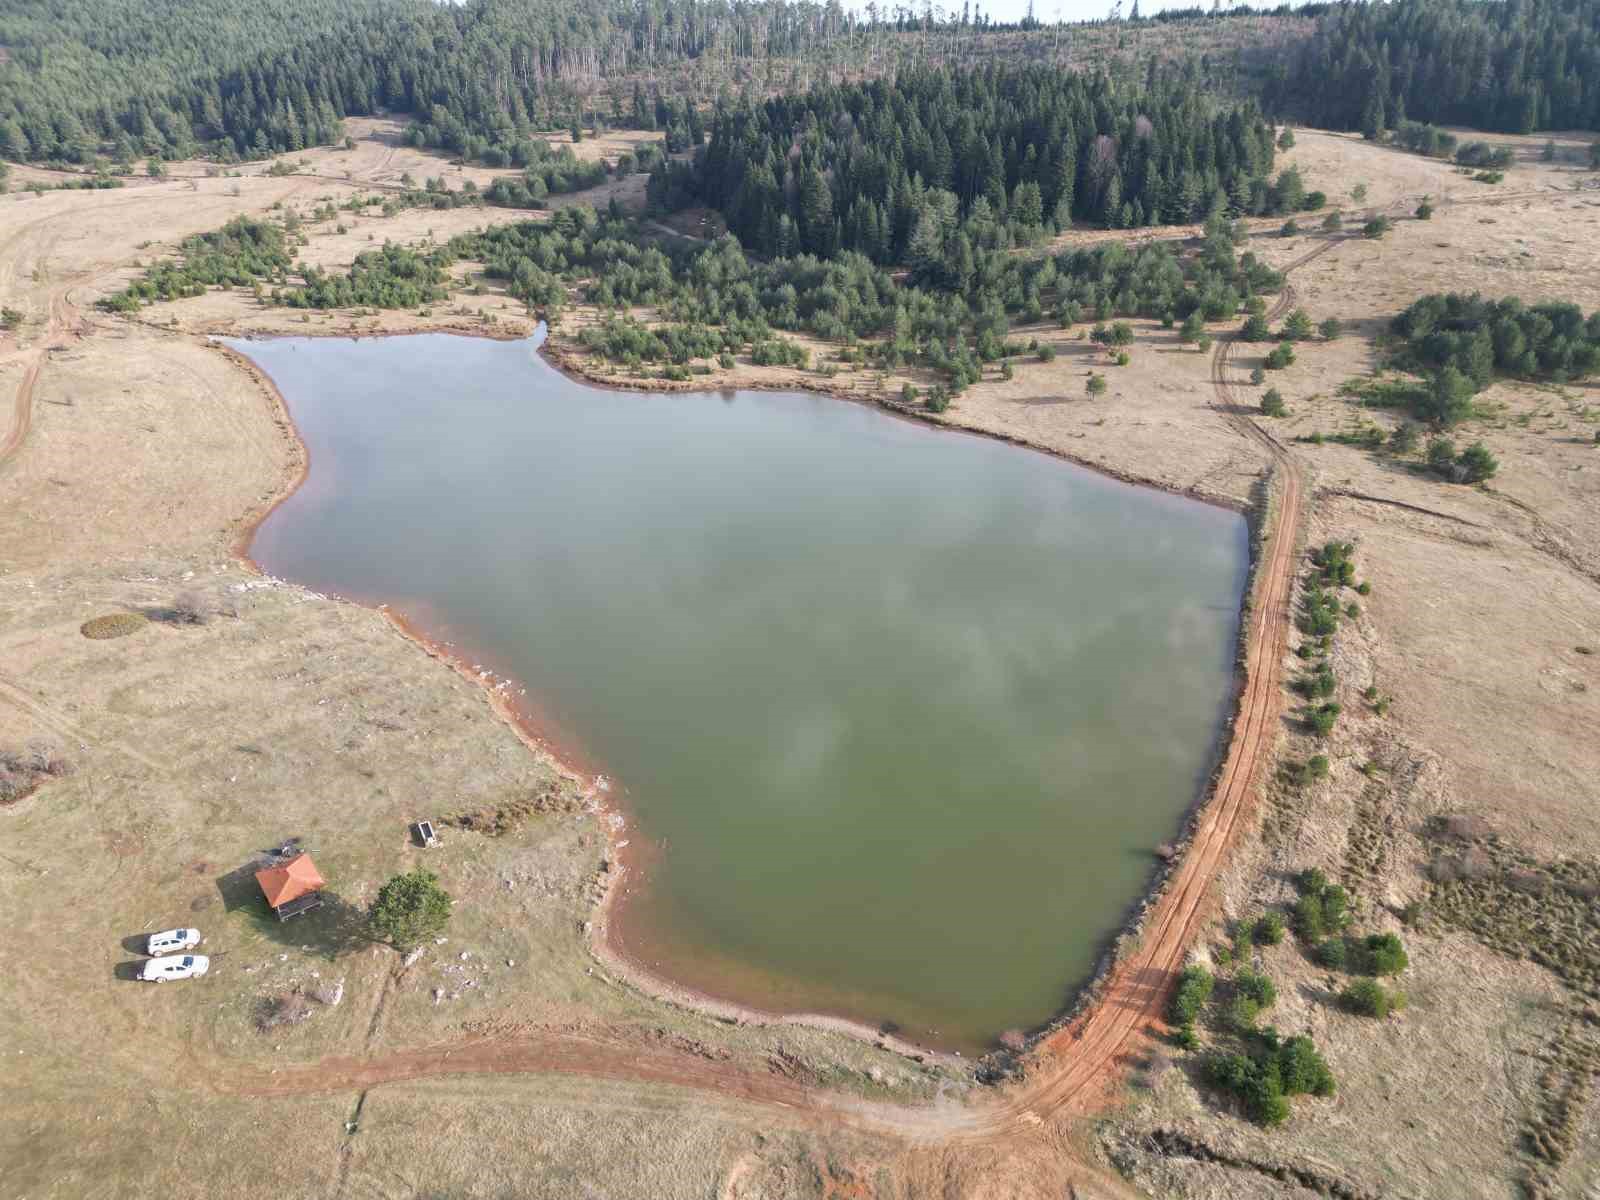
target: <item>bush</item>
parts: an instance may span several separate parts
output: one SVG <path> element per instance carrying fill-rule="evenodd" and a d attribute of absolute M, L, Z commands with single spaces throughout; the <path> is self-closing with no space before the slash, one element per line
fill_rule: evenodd
<path fill-rule="evenodd" d="M 1374 975 L 1395 975 L 1405 970 L 1408 965 L 1408 957 L 1399 936 L 1391 933 L 1369 935 L 1365 942 L 1366 965 Z"/>
<path fill-rule="evenodd" d="M 1339 211 L 1335 210 L 1327 215 L 1322 222 L 1322 230 L 1329 232 L 1334 232 L 1342 229 L 1342 217 Z"/>
<path fill-rule="evenodd" d="M 1261 403 L 1261 410 L 1264 415 L 1270 417 L 1282 417 L 1286 415 L 1287 411 L 1283 397 L 1277 389 L 1271 388 L 1264 394 Z"/>
<path fill-rule="evenodd" d="M 1418 206 L 1415 211 L 1415 216 L 1421 220 L 1429 220 L 1434 213 L 1434 209 L 1431 203 L 1425 198 Z"/>
<path fill-rule="evenodd" d="M 1392 431 L 1388 440 L 1390 450 L 1396 454 L 1403 455 L 1411 453 L 1416 447 L 1420 438 L 1417 426 L 1409 422 L 1404 422 Z"/>
<path fill-rule="evenodd" d="M 1182 972 L 1170 1004 L 1169 1013 L 1172 1023 L 1180 1026 L 1191 1025 L 1213 992 L 1215 981 L 1210 972 L 1197 965 L 1191 965 Z"/>
<path fill-rule="evenodd" d="M 1291 219 L 1284 223 L 1280 230 L 1280 235 L 1286 238 L 1298 235 L 1300 231 L 1298 224 L 1295 220 Z"/>
<path fill-rule="evenodd" d="M 1319 332 L 1323 339 L 1329 341 L 1334 340 L 1340 335 L 1342 328 L 1340 321 L 1334 317 L 1330 317 L 1323 320 L 1319 326 Z"/>
<path fill-rule="evenodd" d="M 1276 989 L 1271 979 L 1264 974 L 1243 969 L 1236 977 L 1234 983 L 1239 993 L 1250 998 L 1262 1009 L 1273 1007 L 1276 1001 Z"/>
<path fill-rule="evenodd" d="M 1476 442 L 1460 453 L 1456 461 L 1457 475 L 1463 482 L 1474 483 L 1486 480 L 1494 476 L 1499 468 L 1497 460 L 1482 442 Z"/>
<path fill-rule="evenodd" d="M 1283 341 L 1269 353 L 1265 360 L 1265 366 L 1269 369 L 1277 370 L 1285 368 L 1295 362 L 1295 354 L 1292 344 L 1287 341 Z"/>
<path fill-rule="evenodd" d="M 178 623 L 202 625 L 208 621 L 211 612 L 209 604 L 195 591 L 184 591 L 177 594 L 171 606 L 172 619 Z"/>
<path fill-rule="evenodd" d="M 1261 916 L 1255 923 L 1251 931 L 1251 941 L 1258 945 L 1278 945 L 1283 940 L 1285 925 L 1283 917 L 1275 911 L 1269 911 Z"/>
<path fill-rule="evenodd" d="M 1330 768 L 1329 760 L 1326 755 L 1318 754 L 1312 756 L 1307 763 L 1307 769 L 1311 778 L 1320 780 L 1328 776 Z"/>
<path fill-rule="evenodd" d="M 1380 215 L 1365 223 L 1362 230 L 1363 236 L 1370 239 L 1380 239 L 1391 230 L 1392 223 L 1388 217 Z"/>
<path fill-rule="evenodd" d="M 1359 979 L 1340 991 L 1339 1002 L 1342 1007 L 1355 1014 L 1378 1018 L 1386 1017 L 1394 1006 L 1393 998 L 1375 979 Z"/>
<path fill-rule="evenodd" d="M 1327 890 L 1328 882 L 1324 873 L 1319 868 L 1308 868 L 1301 871 L 1296 878 L 1296 888 L 1303 895 L 1319 897 Z"/>
<path fill-rule="evenodd" d="M 1318 945 L 1316 952 L 1317 961 L 1323 966 L 1335 970 L 1344 970 L 1347 960 L 1347 946 L 1344 938 L 1336 936 L 1327 938 Z"/>
<path fill-rule="evenodd" d="M 426 869 L 418 869 L 394 876 L 381 887 L 369 911 L 368 924 L 374 936 L 404 953 L 428 938 L 438 935 L 447 926 L 453 899 L 439 886 L 437 876 Z"/>
<path fill-rule="evenodd" d="M 1229 1001 L 1223 1013 L 1223 1023 L 1226 1028 L 1237 1034 L 1244 1035 L 1253 1031 L 1260 1011 L 1261 1005 L 1251 997 L 1242 993 L 1234 995 Z"/>
<path fill-rule="evenodd" d="M 1342 710 L 1338 702 L 1330 702 L 1311 708 L 1308 713 L 1307 720 L 1310 729 L 1319 736 L 1326 737 L 1331 733 Z"/>
<path fill-rule="evenodd" d="M 1103 394 L 1107 389 L 1107 382 L 1103 376 L 1095 374 L 1091 374 L 1087 380 L 1086 389 L 1089 395 L 1097 396 Z"/>
<path fill-rule="evenodd" d="M 1294 928 L 1297 935 L 1303 942 L 1314 943 L 1321 941 L 1326 932 L 1320 896 L 1304 895 L 1297 900 L 1294 911 Z"/>
<path fill-rule="evenodd" d="M 1054 361 L 1057 353 L 1055 347 L 1048 343 L 1040 345 L 1038 352 L 1039 360 L 1044 363 L 1048 363 Z"/>
<path fill-rule="evenodd" d="M 1252 1120 L 1269 1127 L 1283 1123 L 1290 1114 L 1288 1096 L 1304 1094 L 1326 1097 L 1335 1094 L 1336 1084 L 1329 1068 L 1308 1037 L 1295 1037 L 1281 1043 L 1270 1028 L 1259 1035 L 1266 1052 L 1256 1059 L 1242 1054 L 1213 1055 L 1204 1064 L 1203 1075 L 1209 1086 L 1232 1093 L 1240 1099 Z"/>

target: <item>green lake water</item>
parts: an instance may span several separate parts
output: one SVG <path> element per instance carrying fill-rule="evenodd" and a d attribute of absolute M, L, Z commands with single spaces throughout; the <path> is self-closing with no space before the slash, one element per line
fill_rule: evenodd
<path fill-rule="evenodd" d="M 897 1026 L 917 1041 L 974 1052 L 1001 1030 L 1044 1022 L 1070 1000 L 1150 881 L 1153 846 L 1177 835 L 1213 764 L 1231 698 L 1239 606 L 1248 566 L 1247 525 L 1238 514 L 1123 484 L 1029 450 L 907 422 L 869 408 L 802 393 L 640 394 L 584 387 L 543 363 L 534 344 L 433 335 L 371 340 L 290 339 L 234 343 L 278 382 L 312 456 L 309 480 L 262 524 L 251 551 L 267 572 L 329 592 L 392 605 L 524 685 L 555 739 L 612 779 L 636 849 L 649 848 L 616 917 L 617 939 L 628 953 L 675 981 L 765 1009 L 828 1012 Z"/>

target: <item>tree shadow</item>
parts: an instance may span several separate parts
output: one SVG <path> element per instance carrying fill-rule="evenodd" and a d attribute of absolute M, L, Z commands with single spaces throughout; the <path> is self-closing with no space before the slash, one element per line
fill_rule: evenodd
<path fill-rule="evenodd" d="M 305 951 L 330 961 L 373 944 L 375 940 L 369 935 L 366 910 L 329 891 L 323 891 L 323 906 L 281 921 L 260 897 L 255 904 L 244 909 L 244 914 L 256 932 L 271 942 Z"/>
<path fill-rule="evenodd" d="M 366 910 L 325 888 L 321 893 L 323 906 L 281 921 L 268 905 L 255 878 L 256 872 L 275 860 L 265 855 L 216 877 L 216 885 L 226 913 L 240 913 L 262 937 L 283 947 L 304 948 L 330 961 L 374 943 L 367 931 Z"/>

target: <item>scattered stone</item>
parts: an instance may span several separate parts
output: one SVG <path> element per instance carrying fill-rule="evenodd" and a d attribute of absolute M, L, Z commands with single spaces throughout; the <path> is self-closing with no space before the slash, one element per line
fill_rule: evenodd
<path fill-rule="evenodd" d="M 506 965 L 509 969 L 515 967 L 515 960 L 507 958 Z"/>
<path fill-rule="evenodd" d="M 410 968 L 422 955 L 425 951 L 425 947 L 419 946 L 408 953 L 403 960 L 403 968 Z"/>
<path fill-rule="evenodd" d="M 460 961 L 467 961 L 470 957 L 470 951 L 462 951 L 459 956 Z"/>
<path fill-rule="evenodd" d="M 432 993 L 433 1003 L 437 1006 L 441 1001 L 443 997 L 443 992 L 441 988 L 434 988 Z"/>
<path fill-rule="evenodd" d="M 315 989 L 310 994 L 312 999 L 328 1007 L 336 1007 L 342 1000 L 344 993 L 344 980 L 340 979 L 336 984 Z"/>

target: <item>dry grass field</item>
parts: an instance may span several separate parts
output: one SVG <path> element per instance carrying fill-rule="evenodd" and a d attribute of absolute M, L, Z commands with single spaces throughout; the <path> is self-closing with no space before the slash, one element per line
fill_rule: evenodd
<path fill-rule="evenodd" d="M 1315 1035 L 1341 1084 L 1332 1100 L 1302 1100 L 1281 1130 L 1251 1127 L 1198 1082 L 1193 1060 L 1152 1039 L 1131 1062 L 1121 1106 L 1089 1125 L 1040 1130 L 1016 1176 L 993 1173 L 1008 1162 L 939 1148 L 990 1101 L 966 1070 L 900 1056 L 838 1033 L 792 1025 L 737 1025 L 652 999 L 610 977 L 587 945 L 608 851 L 594 781 L 568 773 L 502 722 L 479 683 L 420 650 L 376 611 L 258 576 L 234 555 L 242 532 L 300 472 L 302 454 L 272 395 L 206 335 L 452 328 L 508 333 L 532 327 L 522 307 L 491 289 L 421 314 L 299 314 L 224 291 L 154 308 L 132 322 L 93 309 L 154 257 L 239 213 L 302 212 L 412 176 L 489 179 L 401 145 L 393 122 L 351 123 L 356 149 L 306 151 L 304 174 L 224 177 L 191 163 L 119 190 L 0 196 L 0 300 L 26 315 L 0 343 L 0 517 L 0 748 L 40 746 L 72 768 L 0 812 L 0 909 L 15 932 L 5 952 L 0 1196 L 219 1195 L 261 1191 L 296 1196 L 904 1196 L 1057 1194 L 1045 1157 L 1112 1164 L 1145 1195 L 1291 1195 L 1280 1169 L 1366 1196 L 1585 1196 L 1600 1165 L 1600 1121 L 1588 1096 L 1595 1022 L 1581 968 L 1600 959 L 1578 915 L 1551 933 L 1490 885 L 1464 898 L 1429 881 L 1439 817 L 1477 817 L 1523 868 L 1600 856 L 1600 446 L 1600 385 L 1494 384 L 1462 440 L 1483 439 L 1502 465 L 1486 487 L 1450 485 L 1385 455 L 1325 438 L 1397 418 L 1339 390 L 1375 368 L 1387 319 L 1426 291 L 1471 290 L 1600 306 L 1600 191 L 1572 163 L 1538 161 L 1543 138 L 1514 139 L 1522 159 L 1500 185 L 1475 184 L 1445 165 L 1349 138 L 1301 130 L 1289 159 L 1346 210 L 1410 212 L 1425 193 L 1439 206 L 1431 222 L 1403 217 L 1382 241 L 1348 237 L 1291 275 L 1295 304 L 1344 324 L 1341 338 L 1301 344 L 1295 365 L 1272 375 L 1290 415 L 1266 423 L 1306 471 L 1314 499 L 1303 541 L 1349 540 L 1370 593 L 1334 643 L 1343 718 L 1328 744 L 1329 776 L 1299 789 L 1264 779 L 1256 823 L 1214 885 L 1216 923 L 1195 954 L 1214 960 L 1231 923 L 1292 899 L 1291 875 L 1314 865 L 1355 892 L 1363 928 L 1404 933 L 1406 1011 L 1381 1023 L 1336 1010 L 1331 977 L 1289 940 L 1257 952 L 1278 984 L 1277 1027 Z M 1127 367 L 1110 366 L 1078 330 L 1017 329 L 1059 350 L 968 390 L 943 417 L 1193 495 L 1246 505 L 1267 458 L 1216 406 L 1212 360 L 1144 321 Z M 420 862 L 459 899 L 449 936 L 410 966 L 356 936 L 354 914 L 388 875 Z M 310 223 L 304 260 L 335 268 L 376 243 L 424 241 L 527 214 L 498 209 L 380 213 Z M 313 851 L 339 902 L 287 927 L 260 917 L 242 872 L 259 852 L 296 836 Z M 129 981 L 139 934 L 184 923 L 202 927 L 214 968 L 203 982 L 156 988 Z M 916 376 L 761 370 L 743 362 L 698 386 L 808 386 L 881 401 Z M 540 810 L 499 838 L 447 828 L 433 851 L 409 843 L 410 820 L 511 805 Z M 1283 238 L 1262 221 L 1250 248 L 1281 265 L 1320 247 L 1322 233 Z M 1314 753 L 1291 699 L 1277 741 L 1286 760 Z M 89 639 L 82 624 L 118 612 L 150 618 L 124 637 Z M 197 592 L 212 614 L 202 625 L 172 619 L 178 593 Z M 308 1018 L 275 1026 L 263 1019 L 273 1002 L 299 994 Z M 1240 395 L 1257 357 L 1245 346 L 1226 369 Z M 553 339 L 559 353 L 591 313 L 575 307 Z M 619 154 L 635 135 L 608 135 L 579 153 Z M 1517 955 L 1541 945 L 1568 965 L 1559 972 Z M 1123 1194 L 1104 1175 L 1076 1194 Z M 1088 370 L 1112 385 L 1089 397 Z"/>

